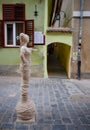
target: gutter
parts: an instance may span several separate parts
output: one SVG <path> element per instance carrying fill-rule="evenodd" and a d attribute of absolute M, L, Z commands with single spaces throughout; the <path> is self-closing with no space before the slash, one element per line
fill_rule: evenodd
<path fill-rule="evenodd" d="M 82 26 L 83 19 L 83 15 L 84 5 L 84 0 L 80 0 L 80 21 L 79 32 L 78 45 L 78 64 L 77 62 L 78 70 L 78 79 L 81 79 L 81 53 L 82 39 L 82 28 L 83 24 Z"/>

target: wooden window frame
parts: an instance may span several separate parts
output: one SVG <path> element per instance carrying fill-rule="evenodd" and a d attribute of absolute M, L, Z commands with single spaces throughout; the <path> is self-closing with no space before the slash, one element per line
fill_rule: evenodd
<path fill-rule="evenodd" d="M 3 20 L 0 20 L 0 47 L 4 47 L 4 27 Z"/>
<path fill-rule="evenodd" d="M 24 34 L 25 32 L 28 36 L 29 34 L 30 40 L 29 44 L 28 42 L 28 47 L 34 47 L 34 20 L 27 20 L 23 21 L 24 23 L 24 29 L 25 27 Z M 0 23 L 1 27 L 0 30 L 1 28 L 0 32 L 1 31 L 0 37 L 1 36 L 0 46 L 2 47 L 9 48 L 17 48 L 21 46 L 19 46 L 15 45 L 17 46 L 11 45 L 13 46 L 5 45 L 5 33 L 4 35 L 5 29 L 5 22 L 7 21 L 0 20 L 1 24 Z M 15 22 L 14 20 L 13 22 Z M 12 21 L 11 20 L 11 22 L 12 22 Z M 30 25 L 31 25 L 31 26 L 30 27 Z"/>
<path fill-rule="evenodd" d="M 1 24 L 0 22 L 1 28 L 0 27 L 1 31 L 0 34 L 1 32 L 0 37 L 1 35 L 0 39 L 1 37 L 0 41 L 1 39 L 0 43 L 0 46 L 6 48 L 17 48 L 20 46 L 9 46 L 7 45 L 6 47 L 5 42 L 5 34 L 4 36 L 5 28 L 5 24 L 4 26 L 5 22 L 6 22 L 10 21 L 8 22 L 12 21 L 10 22 L 20 21 L 24 22 L 24 29 L 25 29 L 23 33 L 27 33 L 25 34 L 29 35 L 30 39 L 30 42 L 28 43 L 28 47 L 33 47 L 34 45 L 34 20 L 25 20 L 25 4 L 3 4 L 2 7 L 3 10 L 1 11 L 4 11 L 4 6 L 7 5 L 5 6 L 9 5 L 8 6 L 10 5 L 10 8 L 12 6 L 11 10 L 12 8 L 13 12 L 12 14 L 11 12 L 12 17 L 8 16 L 6 19 L 5 16 L 4 12 L 2 12 L 3 14 L 3 20 L 0 20 Z M 23 9 L 24 14 L 23 17 L 24 15 L 23 19 L 14 19 L 16 18 L 12 16 L 15 14 L 14 12 L 15 10 L 13 9 L 17 6 L 20 7 L 18 6 L 22 6 L 20 5 L 24 6 Z"/>

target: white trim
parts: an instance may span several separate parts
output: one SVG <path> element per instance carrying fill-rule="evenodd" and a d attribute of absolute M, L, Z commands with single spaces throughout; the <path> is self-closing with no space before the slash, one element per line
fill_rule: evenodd
<path fill-rule="evenodd" d="M 80 11 L 73 11 L 73 17 L 80 17 Z M 83 11 L 83 17 L 90 17 L 90 11 Z"/>
<path fill-rule="evenodd" d="M 5 46 L 7 46 L 7 24 L 5 23 L 4 27 L 5 25 Z"/>
<path fill-rule="evenodd" d="M 13 23 L 13 46 L 16 46 L 16 30 L 15 32 L 16 28 L 16 24 L 14 23 Z"/>

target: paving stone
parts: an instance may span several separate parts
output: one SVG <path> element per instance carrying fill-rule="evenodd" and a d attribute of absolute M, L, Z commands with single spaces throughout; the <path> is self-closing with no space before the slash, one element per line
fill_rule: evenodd
<path fill-rule="evenodd" d="M 67 124 L 70 123 L 72 123 L 71 119 L 69 118 L 62 118 L 63 122 Z"/>
<path fill-rule="evenodd" d="M 90 126 L 84 126 L 85 128 L 85 130 L 90 130 Z"/>
<path fill-rule="evenodd" d="M 28 126 L 21 124 L 17 124 L 15 129 L 18 130 L 28 130 Z"/>
<path fill-rule="evenodd" d="M 2 77 L 1 75 L 0 80 L 0 130 L 89 130 L 90 128 L 90 101 L 86 102 L 85 98 L 83 102 L 81 102 L 77 100 L 77 96 L 83 95 L 84 96 L 88 96 L 90 92 L 90 81 L 85 82 L 85 81 L 72 80 L 55 78 L 46 78 L 48 79 L 42 78 L 30 78 L 30 85 L 29 94 L 31 99 L 35 102 L 37 111 L 36 122 L 36 123 L 32 125 L 30 124 L 15 123 L 17 117 L 15 109 L 17 103 L 20 99 L 20 77 Z"/>
<path fill-rule="evenodd" d="M 66 126 L 62 125 L 54 125 L 52 130 L 66 130 Z"/>
<path fill-rule="evenodd" d="M 35 127 L 30 127 L 30 130 L 52 130 L 52 126 L 50 125 L 39 125 L 41 124 L 34 126 Z"/>
<path fill-rule="evenodd" d="M 81 123 L 80 119 L 76 118 L 75 118 L 73 119 L 72 120 L 72 121 L 75 126 L 80 125 L 81 125 Z"/>
<path fill-rule="evenodd" d="M 86 130 L 85 126 L 83 125 L 78 125 L 80 126 L 76 126 L 76 130 Z"/>
<path fill-rule="evenodd" d="M 14 128 L 14 124 L 10 123 L 3 123 L 1 127 L 2 129 L 6 129 L 13 130 Z"/>
<path fill-rule="evenodd" d="M 58 119 L 60 120 L 55 120 L 54 123 L 55 125 L 59 125 L 62 124 L 62 120 Z"/>
<path fill-rule="evenodd" d="M 90 124 L 90 121 L 88 119 L 84 118 L 80 118 L 80 120 L 82 123 L 83 124 Z"/>
<path fill-rule="evenodd" d="M 74 125 L 68 125 L 67 128 L 67 130 L 76 130 L 76 129 Z"/>

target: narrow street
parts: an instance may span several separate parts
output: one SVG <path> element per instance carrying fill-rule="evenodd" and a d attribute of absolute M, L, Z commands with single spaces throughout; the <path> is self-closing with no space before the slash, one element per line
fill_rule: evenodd
<path fill-rule="evenodd" d="M 49 54 L 47 62 L 48 64 L 48 73 L 49 77 L 54 77 L 65 78 L 66 80 L 67 76 L 65 70 L 60 64 L 58 60 L 54 54 L 50 55 Z"/>

